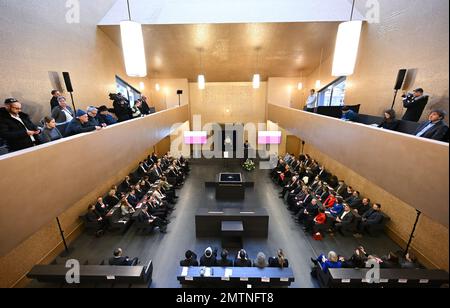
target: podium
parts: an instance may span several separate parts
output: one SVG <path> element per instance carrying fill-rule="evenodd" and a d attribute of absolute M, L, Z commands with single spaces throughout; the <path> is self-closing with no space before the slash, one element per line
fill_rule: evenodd
<path fill-rule="evenodd" d="M 216 184 L 216 200 L 225 200 L 229 201 L 244 200 L 245 198 L 245 186 L 242 178 L 242 174 L 238 173 L 221 173 L 218 177 Z"/>

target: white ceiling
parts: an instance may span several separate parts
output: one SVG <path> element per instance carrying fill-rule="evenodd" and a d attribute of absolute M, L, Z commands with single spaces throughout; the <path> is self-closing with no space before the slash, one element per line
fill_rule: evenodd
<path fill-rule="evenodd" d="M 196 24 L 239 23 L 304 22 L 332 22 L 349 20 L 352 5 L 351 0 L 129 0 L 132 19 L 145 24 Z M 120 21 L 128 19 L 127 0 L 118 0 L 98 25 L 118 25 Z M 355 11 L 354 18 L 359 19 L 363 18 L 359 12 Z"/>

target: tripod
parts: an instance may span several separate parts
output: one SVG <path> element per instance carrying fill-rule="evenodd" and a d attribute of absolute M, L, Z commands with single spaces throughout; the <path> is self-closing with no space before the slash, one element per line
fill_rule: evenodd
<path fill-rule="evenodd" d="M 413 240 L 415 231 L 420 217 L 422 213 L 421 211 L 417 210 L 416 209 L 417 214 L 415 222 L 413 226 L 412 232 L 411 232 L 409 240 L 404 252 L 405 255 L 405 257 L 408 252 L 410 248 L 412 241 Z"/>

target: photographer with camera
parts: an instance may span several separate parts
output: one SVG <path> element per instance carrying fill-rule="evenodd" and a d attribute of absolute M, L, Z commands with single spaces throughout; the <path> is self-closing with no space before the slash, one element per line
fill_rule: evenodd
<path fill-rule="evenodd" d="M 110 94 L 109 96 L 110 98 L 113 102 L 114 113 L 115 113 L 117 117 L 119 122 L 123 122 L 132 119 L 132 114 L 133 114 L 132 110 L 128 101 L 125 97 L 123 97 L 121 93 L 117 93 L 119 94 Z"/>
<path fill-rule="evenodd" d="M 404 108 L 408 108 L 406 112 L 402 119 L 408 121 L 419 122 L 423 112 L 428 102 L 429 97 L 426 95 L 424 95 L 424 90 L 421 88 L 417 88 L 411 93 L 405 93 L 402 95 Z"/>

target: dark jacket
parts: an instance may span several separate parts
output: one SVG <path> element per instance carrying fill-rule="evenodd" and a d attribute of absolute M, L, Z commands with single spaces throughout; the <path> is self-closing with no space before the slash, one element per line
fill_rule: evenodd
<path fill-rule="evenodd" d="M 212 267 L 216 266 L 216 257 L 214 254 L 210 257 L 209 258 L 204 255 L 200 258 L 200 266 Z"/>
<path fill-rule="evenodd" d="M 381 224 L 384 218 L 384 216 L 378 211 L 376 211 L 372 209 L 371 209 L 365 213 L 362 218 L 366 219 L 366 223 L 371 224 Z"/>
<path fill-rule="evenodd" d="M 58 97 L 54 96 L 52 96 L 50 103 L 51 107 L 50 112 L 52 112 L 54 108 L 59 106 Z"/>
<path fill-rule="evenodd" d="M 181 261 L 180 262 L 180 266 L 185 267 L 194 267 L 199 266 L 199 264 L 197 260 L 195 259 L 186 259 Z"/>
<path fill-rule="evenodd" d="M 429 97 L 428 96 L 414 97 L 413 95 L 409 95 L 403 98 L 403 104 L 404 108 L 408 108 L 402 119 L 405 120 L 414 122 L 418 122 L 419 121 L 426 106 L 428 102 Z"/>
<path fill-rule="evenodd" d="M 104 115 L 100 113 L 98 113 L 96 118 L 100 124 L 112 125 L 117 123 L 117 121 L 114 117 L 109 114 Z"/>
<path fill-rule="evenodd" d="M 96 128 L 92 126 L 88 126 L 84 124 L 81 123 L 79 119 L 75 118 L 68 124 L 66 131 L 66 136 L 71 136 L 83 133 L 91 132 L 96 130 Z"/>
<path fill-rule="evenodd" d="M 113 105 L 114 109 L 114 113 L 115 113 L 117 117 L 119 122 L 127 121 L 128 120 L 132 119 L 132 111 L 127 101 L 122 100 L 118 101 L 120 100 L 116 101 L 114 101 Z"/>
<path fill-rule="evenodd" d="M 56 127 L 53 129 L 49 129 L 48 127 L 44 127 L 44 128 L 39 136 L 40 142 L 42 143 L 46 143 L 58 140 L 63 138 L 63 137 L 60 131 Z"/>
<path fill-rule="evenodd" d="M 150 109 L 147 103 L 143 100 L 142 99 L 142 103 L 140 108 L 139 109 L 141 112 L 141 114 L 146 115 L 150 114 Z"/>
<path fill-rule="evenodd" d="M 421 136 L 423 138 L 431 139 L 439 141 L 446 141 L 445 138 L 448 132 L 449 128 L 445 123 L 445 122 L 441 120 L 441 121 L 438 122 Z M 427 121 L 423 123 L 422 123 L 415 133 L 416 135 L 424 129 L 424 128 L 431 122 Z"/>
<path fill-rule="evenodd" d="M 269 267 L 276 267 L 281 268 L 281 266 L 278 261 L 278 258 L 274 257 L 270 257 L 269 260 Z M 287 259 L 284 259 L 284 261 L 283 268 L 287 268 L 289 267 L 289 263 Z"/>
<path fill-rule="evenodd" d="M 252 267 L 252 263 L 251 260 L 245 259 L 236 259 L 234 262 L 234 267 Z"/>
<path fill-rule="evenodd" d="M 377 127 L 382 128 L 389 130 L 396 131 L 397 131 L 400 124 L 400 121 L 394 119 L 389 121 L 385 119 L 384 119 L 382 123 Z"/>
<path fill-rule="evenodd" d="M 38 130 L 37 126 L 32 123 L 28 115 L 24 113 L 20 112 L 19 115 L 26 127 L 26 128 L 17 120 L 12 118 L 6 108 L 0 108 L 0 137 L 4 139 L 7 143 L 10 152 L 16 151 L 32 147 L 35 145 L 27 133 L 27 129 L 33 131 Z"/>
<path fill-rule="evenodd" d="M 221 259 L 223 258 L 216 260 L 216 266 L 221 267 L 232 267 L 233 265 L 233 261 L 229 259 Z"/>
<path fill-rule="evenodd" d="M 59 105 L 53 109 L 51 114 L 52 118 L 54 118 L 57 124 L 58 123 L 63 123 L 67 122 L 67 119 L 66 114 L 61 107 Z M 72 109 L 68 106 L 66 108 L 69 113 L 74 117 L 74 113 Z"/>
<path fill-rule="evenodd" d="M 130 266 L 131 264 L 131 259 L 130 261 L 128 257 L 114 257 L 109 259 L 109 265 L 114 266 Z"/>

